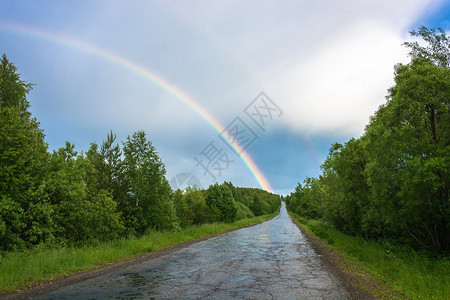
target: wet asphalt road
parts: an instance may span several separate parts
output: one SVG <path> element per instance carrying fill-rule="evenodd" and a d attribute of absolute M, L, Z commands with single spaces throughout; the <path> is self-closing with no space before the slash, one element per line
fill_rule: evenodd
<path fill-rule="evenodd" d="M 159 299 L 163 298 L 174 299 L 320 299 L 348 299 L 349 295 L 336 279 L 325 268 L 321 261 L 287 213 L 283 202 L 280 215 L 265 223 L 231 232 L 209 239 L 135 265 L 128 266 L 123 269 L 80 282 L 76 284 L 60 288 L 50 294 L 40 296 L 34 299 L 102 299 L 106 298 L 121 299 Z"/>

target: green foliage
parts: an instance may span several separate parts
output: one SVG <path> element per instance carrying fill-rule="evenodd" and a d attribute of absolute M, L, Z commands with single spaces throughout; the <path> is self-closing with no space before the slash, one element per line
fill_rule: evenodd
<path fill-rule="evenodd" d="M 0 250 L 20 249 L 28 244 L 26 232 L 30 235 L 30 230 L 40 231 L 39 225 L 27 212 L 31 204 L 33 209 L 40 204 L 35 195 L 39 185 L 45 173 L 45 168 L 47 157 L 47 146 L 44 142 L 44 135 L 37 122 L 28 111 L 29 104 L 25 97 L 31 89 L 31 84 L 26 83 L 20 79 L 20 75 L 16 71 L 16 67 L 3 55 L 0 67 L 0 218 Z"/>
<path fill-rule="evenodd" d="M 448 192 L 450 179 L 449 167 L 450 153 L 449 109 L 450 99 L 450 68 L 440 68 L 421 58 L 416 58 L 408 65 L 401 65 L 396 68 L 396 86 L 390 90 L 389 101 L 375 114 L 366 130 L 368 143 L 366 148 L 369 160 L 366 172 L 368 180 L 371 187 L 374 204 L 378 206 L 386 220 L 386 224 L 393 235 L 401 236 L 405 233 L 426 248 L 435 250 L 438 255 L 441 250 L 450 250 L 449 237 L 450 209 Z"/>
<path fill-rule="evenodd" d="M 236 220 L 240 220 L 248 218 L 252 218 L 255 217 L 255 216 L 251 210 L 241 202 L 236 202 L 237 206 L 237 209 Z"/>
<path fill-rule="evenodd" d="M 450 208 L 449 193 L 450 171 L 449 165 L 450 157 L 450 111 L 450 97 L 449 38 L 441 29 L 439 35 L 433 30 L 421 27 L 418 32 L 412 32 L 413 35 L 422 36 L 429 45 L 425 47 L 415 43 L 405 43 L 411 50 L 412 61 L 406 65 L 396 65 L 395 70 L 395 86 L 390 89 L 386 103 L 379 108 L 366 127 L 364 135 L 357 139 L 352 139 L 343 145 L 335 143 L 331 148 L 328 157 L 322 166 L 323 174 L 319 179 L 308 179 L 301 185 L 286 200 L 288 208 L 299 215 L 311 218 L 324 219 L 343 232 L 368 238 L 381 239 L 392 239 L 419 249 L 434 251 L 437 256 L 446 255 L 450 252 Z"/>
<path fill-rule="evenodd" d="M 99 175 L 100 189 L 104 189 L 110 192 L 116 202 L 123 204 L 127 197 L 127 183 L 124 170 L 125 165 L 121 158 L 122 154 L 119 144 L 115 144 L 116 138 L 115 134 L 111 131 L 103 142 L 100 151 L 101 152 L 96 155 L 99 156 L 101 161 L 96 164 Z"/>
<path fill-rule="evenodd" d="M 132 256 L 162 249 L 187 241 L 209 236 L 233 229 L 247 226 L 262 222 L 274 216 L 273 214 L 238 221 L 231 223 L 222 223 L 206 224 L 184 228 L 179 231 L 151 231 L 139 237 L 132 236 L 119 238 L 109 241 L 87 246 L 49 248 L 45 247 L 37 247 L 29 250 L 5 253 L 0 260 L 0 291 L 12 291 L 27 284 L 44 280 L 52 280 L 76 271 L 91 269 L 102 264 L 114 262 Z"/>
<path fill-rule="evenodd" d="M 224 182 L 224 185 L 228 186 L 232 193 L 233 197 L 235 201 L 243 204 L 250 209 L 255 216 L 267 214 L 275 212 L 279 208 L 280 204 L 280 196 L 272 194 L 260 189 L 254 188 L 234 187 L 231 182 Z"/>
<path fill-rule="evenodd" d="M 427 253 L 415 251 L 409 247 L 400 245 L 386 241 L 376 242 L 358 237 L 347 235 L 337 230 L 323 221 L 309 220 L 293 215 L 303 226 L 310 230 L 317 236 L 327 241 L 333 248 L 341 250 L 353 261 L 357 262 L 358 266 L 390 285 L 394 289 L 403 294 L 409 299 L 447 299 L 450 292 L 450 284 L 448 276 L 448 271 L 450 267 L 450 261 L 447 259 L 438 259 L 430 257 Z M 379 295 L 380 298 L 390 298 L 389 295 L 383 296 Z"/>
<path fill-rule="evenodd" d="M 221 185 L 217 184 L 210 186 L 208 190 L 202 190 L 196 187 L 189 187 L 184 191 L 179 190 L 175 191 L 173 197 L 178 219 L 182 228 L 194 225 L 198 225 L 211 222 L 227 222 L 233 217 L 237 220 L 241 220 L 254 217 L 255 203 L 257 203 L 259 215 L 262 215 L 276 212 L 280 205 L 280 197 L 263 190 L 252 188 L 247 188 L 235 187 L 229 182 L 225 182 Z M 209 199 L 209 205 L 206 199 Z"/>
<path fill-rule="evenodd" d="M 414 30 L 410 32 L 412 36 L 421 37 L 429 44 L 426 46 L 422 46 L 417 42 L 405 42 L 404 45 L 411 49 L 409 55 L 413 58 L 421 57 L 429 60 L 435 65 L 439 67 L 450 67 L 450 39 L 442 28 L 438 28 L 438 34 L 435 29 L 430 29 L 422 25 L 417 31 Z"/>
<path fill-rule="evenodd" d="M 73 239 L 73 242 L 99 241 L 104 241 L 116 238 L 121 234 L 124 229 L 121 218 L 121 214 L 117 210 L 117 203 L 113 201 L 107 192 L 101 191 L 89 201 L 80 201 L 80 203 L 73 202 L 68 205 L 68 213 L 66 214 L 67 220 L 71 225 L 70 227 L 66 225 L 66 234 L 69 233 L 66 239 Z"/>
<path fill-rule="evenodd" d="M 207 192 L 196 187 L 173 193 L 165 176 L 166 170 L 156 150 L 143 131 L 139 131 L 127 137 L 122 150 L 112 131 L 108 133 L 101 146 L 93 142 L 86 153 L 75 151 L 75 145 L 68 142 L 62 147 L 49 154 L 43 132 L 28 110 L 30 105 L 26 98 L 32 86 L 21 80 L 16 67 L 3 56 L 0 66 L 0 253 L 36 247 L 70 247 L 78 245 L 91 245 L 129 235 L 138 236 L 156 230 L 177 230 L 211 222 L 232 222 L 237 219 L 247 219 L 254 216 L 249 206 L 259 215 L 275 212 L 279 204 L 279 197 L 257 189 L 234 188 L 231 183 L 211 186 Z M 233 197 L 234 192 L 244 202 L 237 204 Z"/>
<path fill-rule="evenodd" d="M 325 219 L 329 220 L 339 229 L 346 233 L 370 235 L 366 228 L 362 215 L 368 203 L 369 190 L 364 173 L 366 165 L 366 159 L 364 149 L 364 139 L 352 139 L 343 145 L 339 144 L 334 144 L 330 150 L 330 154 L 322 166 L 325 178 L 321 179 L 326 187 L 323 199 L 325 206 L 323 213 Z M 312 187 L 313 191 L 316 188 Z"/>
<path fill-rule="evenodd" d="M 320 181 L 316 179 L 312 178 L 307 178 L 304 182 L 303 186 L 299 183 L 295 190 L 295 192 L 290 195 L 286 202 L 290 210 L 307 217 L 312 218 L 316 218 L 320 216 L 323 209 L 323 205 L 322 200 L 323 196 L 322 185 Z"/>
<path fill-rule="evenodd" d="M 174 194 L 174 203 L 176 210 L 177 216 L 180 223 L 180 226 L 184 228 L 193 225 L 199 225 L 211 222 L 212 217 L 212 213 L 206 203 L 202 190 L 196 187 L 188 187 L 185 191 L 177 190 Z"/>
<path fill-rule="evenodd" d="M 24 215 L 26 224 L 28 224 L 24 231 L 24 239 L 29 245 L 33 245 L 44 244 L 52 245 L 56 242 L 55 231 L 55 225 L 54 221 L 55 207 L 45 200 L 40 201 L 35 203 L 31 203 L 28 208 Z"/>
<path fill-rule="evenodd" d="M 26 98 L 26 96 L 29 92 L 31 90 L 32 84 L 24 82 L 20 78 L 20 74 L 17 73 L 17 69 L 13 63 L 9 62 L 5 55 L 3 54 L 0 66 L 0 109 L 2 110 L 6 108 L 14 108 L 21 112 L 22 115 L 26 115 L 26 117 L 29 117 L 28 109 L 30 105 Z"/>
<path fill-rule="evenodd" d="M 109 192 L 104 190 L 91 190 L 86 183 L 91 164 L 89 160 L 82 156 L 78 156 L 73 145 L 67 142 L 65 147 L 57 150 L 51 156 L 47 176 L 40 186 L 39 193 L 39 198 L 43 199 L 45 205 L 39 206 L 40 210 L 47 213 L 46 217 L 41 224 L 46 224 L 45 229 L 56 237 L 57 242 L 81 243 L 89 241 L 105 240 L 117 237 L 123 231 L 123 227 L 120 214 L 117 210 L 117 203 L 109 196 Z M 35 240 L 46 241 L 42 237 Z"/>
<path fill-rule="evenodd" d="M 124 155 L 124 186 L 127 192 L 124 200 L 121 204 L 125 217 L 127 227 L 138 234 L 142 234 L 148 229 L 152 228 L 159 229 L 173 229 L 178 227 L 175 209 L 173 205 L 171 188 L 165 176 L 165 168 L 157 154 L 156 150 L 150 141 L 148 141 L 143 131 L 139 131 L 128 137 L 123 149 Z"/>
<path fill-rule="evenodd" d="M 100 147 L 93 142 L 87 153 L 78 154 L 73 144 L 69 143 L 50 154 L 44 141 L 44 135 L 37 122 L 28 111 L 30 105 L 26 98 L 32 86 L 21 80 L 16 67 L 3 56 L 0 66 L 0 238 L 0 251 L 20 249 L 44 243 L 48 245 L 91 243 L 115 238 L 125 233 L 141 234 L 150 229 L 174 229 L 178 226 L 172 200 L 172 192 L 165 176 L 165 169 L 154 148 L 142 132 L 137 132 L 124 143 L 123 160 L 122 152 L 114 134 L 110 132 Z"/>
<path fill-rule="evenodd" d="M 16 201 L 23 203 L 29 200 L 39 181 L 47 156 L 43 133 L 39 128 L 39 124 L 35 120 L 22 115 L 19 109 L 14 107 L 7 107 L 0 110 L 0 179 L 0 190 L 3 195 L 7 195 Z"/>
<path fill-rule="evenodd" d="M 15 66 L 3 56 L 0 67 L 0 290 L 10 290 L 29 282 L 57 278 L 70 272 L 91 268 L 99 264 L 118 260 L 135 254 L 161 249 L 181 242 L 264 221 L 272 216 L 255 217 L 247 205 L 251 205 L 260 214 L 275 212 L 279 205 L 279 197 L 257 189 L 234 188 L 231 184 L 211 186 L 207 191 L 191 188 L 173 193 L 165 176 L 165 168 L 154 147 L 141 130 L 126 139 L 121 149 L 112 130 L 100 146 L 93 142 L 87 152 L 76 153 L 74 144 L 66 142 L 65 146 L 48 153 L 43 132 L 28 110 L 29 106 L 26 96 L 31 89 L 31 85 L 22 81 Z M 234 201 L 232 191 L 236 191 L 246 204 Z M 227 224 L 205 224 L 210 222 L 227 222 Z M 179 230 L 179 223 L 183 229 Z"/>
<path fill-rule="evenodd" d="M 207 190 L 205 199 L 208 206 L 213 212 L 213 221 L 220 222 L 225 222 L 230 223 L 236 221 L 237 211 L 237 206 L 232 194 L 228 186 L 216 184 L 210 186 Z"/>
<path fill-rule="evenodd" d="M 22 217 L 23 213 L 22 209 L 18 203 L 2 195 L 0 199 L 0 245 L 2 250 L 14 250 L 23 248 L 25 243 L 22 237 L 21 233 L 26 226 Z"/>

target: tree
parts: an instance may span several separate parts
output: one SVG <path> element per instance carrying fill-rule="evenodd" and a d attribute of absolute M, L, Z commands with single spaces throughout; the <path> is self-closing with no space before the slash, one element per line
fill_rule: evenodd
<path fill-rule="evenodd" d="M 192 222 L 192 217 L 189 212 L 187 212 L 188 207 L 187 209 L 185 202 L 186 201 L 183 201 L 184 196 L 184 192 L 182 190 L 178 189 L 173 193 L 173 200 L 174 206 L 179 224 L 182 228 L 189 226 Z"/>
<path fill-rule="evenodd" d="M 239 220 L 248 218 L 252 218 L 255 216 L 253 212 L 247 206 L 240 202 L 237 202 L 236 200 L 237 207 L 237 211 L 236 220 Z"/>
<path fill-rule="evenodd" d="M 12 200 L 4 195 L 0 195 L 0 250 L 4 250 L 9 251 L 24 248 L 26 244 L 24 239 L 22 233 L 26 225 L 23 219 L 23 210 L 20 206 L 18 202 Z"/>
<path fill-rule="evenodd" d="M 183 198 L 186 206 L 191 207 L 192 214 L 193 218 L 191 224 L 198 225 L 210 222 L 212 214 L 207 205 L 202 191 L 197 187 L 188 187 Z"/>
<path fill-rule="evenodd" d="M 127 192 L 125 200 L 121 204 L 127 227 L 140 235 L 150 228 L 161 229 L 172 229 L 177 227 L 176 213 L 173 205 L 171 188 L 165 176 L 165 168 L 158 155 L 155 148 L 150 141 L 148 141 L 143 131 L 139 131 L 128 137 L 123 149 L 124 155 L 123 168 L 124 166 L 124 186 Z"/>
<path fill-rule="evenodd" d="M 328 209 L 325 209 L 325 217 L 332 222 L 336 227 L 344 232 L 359 235 L 363 233 L 367 235 L 369 233 L 363 230 L 363 219 L 365 214 L 365 210 L 368 204 L 368 200 L 370 193 L 370 189 L 367 183 L 365 175 L 366 163 L 366 155 L 364 149 L 364 139 L 352 139 L 343 145 L 338 143 L 333 144 L 329 155 L 321 168 L 323 169 L 324 175 L 334 179 L 332 180 L 321 180 L 322 186 L 326 183 L 333 186 L 331 194 L 324 191 L 322 192 L 327 195 L 325 199 Z M 319 190 L 319 187 L 314 190 Z"/>
<path fill-rule="evenodd" d="M 427 46 L 422 46 L 417 42 L 406 42 L 402 44 L 411 49 L 409 55 L 414 59 L 419 57 L 427 59 L 434 64 L 439 67 L 450 67 L 450 39 L 442 28 L 438 28 L 439 34 L 437 33 L 435 29 L 430 29 L 422 25 L 417 31 L 414 30 L 410 31 L 410 35 L 418 37 L 422 37 L 428 44 Z"/>
<path fill-rule="evenodd" d="M 100 148 L 96 143 L 92 143 L 86 154 L 85 164 L 86 174 L 86 181 L 88 189 L 88 197 L 90 197 L 101 191 L 107 191 L 117 203 L 122 203 L 126 198 L 126 186 L 122 186 L 125 184 L 123 168 L 123 162 L 121 158 L 122 154 L 119 144 L 115 144 L 116 139 L 116 135 L 111 131 L 103 142 Z"/>
<path fill-rule="evenodd" d="M 7 59 L 5 54 L 3 54 L 0 67 L 0 109 L 11 107 L 16 108 L 21 114 L 27 118 L 30 116 L 28 109 L 30 105 L 26 98 L 27 94 L 31 91 L 32 84 L 22 81 L 16 67 Z"/>
<path fill-rule="evenodd" d="M 103 168 L 104 188 L 112 193 L 116 201 L 120 202 L 120 199 L 123 198 L 121 182 L 123 178 L 123 164 L 121 160 L 122 151 L 121 150 L 119 144 L 114 144 L 116 140 L 116 135 L 111 131 L 103 142 L 101 148 L 100 153 L 103 163 Z"/>
<path fill-rule="evenodd" d="M 206 203 L 213 212 L 214 216 L 214 221 L 225 222 L 230 223 L 236 220 L 237 211 L 237 207 L 235 201 L 229 188 L 225 185 L 220 185 L 216 183 L 214 185 L 210 185 L 206 192 Z"/>
<path fill-rule="evenodd" d="M 223 182 L 231 191 L 234 199 L 236 203 L 240 203 L 246 206 L 250 210 L 253 215 L 262 215 L 272 213 L 278 209 L 280 205 L 280 198 L 279 196 L 260 189 L 254 188 L 234 187 L 231 182 Z M 239 205 L 240 211 L 241 216 L 245 215 L 249 215 L 247 209 Z"/>
<path fill-rule="evenodd" d="M 249 207 L 255 216 L 259 216 L 264 214 L 265 213 L 262 200 L 258 197 L 259 196 L 255 194 L 254 193 L 253 198 L 249 206 Z"/>
<path fill-rule="evenodd" d="M 24 213 L 31 207 L 36 208 L 41 200 L 36 197 L 37 189 L 45 173 L 45 167 L 48 157 L 43 131 L 39 127 L 39 123 L 32 117 L 28 110 L 30 105 L 26 98 L 31 89 L 31 84 L 22 81 L 15 66 L 3 55 L 0 66 L 0 190 L 2 211 L 6 214 L 0 213 L 0 227 L 4 237 L 9 236 L 0 247 L 6 249 L 25 246 L 26 232 L 30 232 L 32 226 L 37 233 L 36 222 Z M 6 217 L 7 211 L 12 214 Z"/>
<path fill-rule="evenodd" d="M 117 209 L 117 204 L 110 195 L 109 191 L 102 189 L 93 189 L 89 185 L 89 177 L 86 173 L 91 172 L 92 162 L 82 154 L 78 155 L 73 144 L 66 141 L 66 145 L 53 152 L 50 158 L 48 172 L 39 189 L 39 198 L 49 205 L 48 209 L 54 212 L 51 219 L 53 227 L 52 233 L 57 241 L 66 244 L 76 244 L 88 242 L 109 240 L 118 236 L 124 231 L 121 216 Z"/>
<path fill-rule="evenodd" d="M 87 196 L 87 192 L 84 177 L 84 171 L 77 161 L 77 153 L 73 144 L 66 142 L 65 146 L 53 151 L 50 157 L 47 173 L 39 188 L 39 198 L 43 201 L 50 204 L 54 211 L 52 221 L 54 224 L 54 228 L 53 232 L 57 240 L 62 243 L 73 242 L 84 239 L 83 227 L 84 215 L 78 211 L 84 208 L 84 202 Z"/>
<path fill-rule="evenodd" d="M 449 165 L 450 153 L 449 109 L 450 105 L 450 39 L 442 29 L 435 30 L 422 27 L 417 32 L 412 30 L 411 35 L 422 37 L 428 45 L 424 46 L 416 42 L 403 44 L 412 49 L 409 55 L 413 58 L 409 64 L 395 66 L 395 85 L 389 90 L 386 104 L 382 105 L 371 119 L 361 139 L 352 139 L 343 145 L 335 143 L 330 150 L 329 156 L 322 166 L 323 174 L 318 181 L 314 180 L 305 181 L 305 186 L 299 185 L 296 190 L 287 200 L 288 208 L 306 214 L 314 210 L 315 203 L 323 211 L 318 214 L 334 224 L 340 230 L 365 237 L 394 239 L 400 242 L 434 251 L 438 255 L 450 252 L 450 208 L 449 193 L 450 171 Z"/>
<path fill-rule="evenodd" d="M 197 187 L 189 187 L 184 191 L 176 190 L 173 197 L 178 219 L 181 227 L 187 227 L 193 225 L 198 225 L 203 224 L 209 222 L 212 216 L 211 212 L 206 204 L 206 202 L 202 190 Z"/>
<path fill-rule="evenodd" d="M 448 227 L 450 222 L 449 189 L 450 176 L 449 172 L 450 148 L 449 114 L 450 100 L 450 69 L 446 67 L 438 67 L 425 58 L 415 58 L 410 64 L 396 66 L 396 84 L 390 91 L 387 104 L 379 109 L 366 129 L 369 142 L 367 146 L 370 160 L 367 173 L 369 182 L 373 189 L 374 200 L 382 210 L 389 230 L 400 236 L 404 231 L 425 247 L 431 246 L 438 254 L 443 250 L 449 250 L 449 240 Z"/>

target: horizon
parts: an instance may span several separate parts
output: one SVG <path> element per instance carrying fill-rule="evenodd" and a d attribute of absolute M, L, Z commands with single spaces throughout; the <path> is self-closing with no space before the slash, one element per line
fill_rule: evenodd
<path fill-rule="evenodd" d="M 384 103 L 388 88 L 392 87 L 395 64 L 409 61 L 403 42 L 412 40 L 408 32 L 422 25 L 432 28 L 440 27 L 449 32 L 450 4 L 444 1 L 414 1 L 405 6 L 402 1 L 377 3 L 365 2 L 278 3 L 266 2 L 257 5 L 253 3 L 221 2 L 213 4 L 201 1 L 189 3 L 131 2 L 109 3 L 102 1 L 85 2 L 81 5 L 70 3 L 51 3 L 52 7 L 30 1 L 13 1 L 0 4 L 0 39 L 2 51 L 17 68 L 22 80 L 35 84 L 28 97 L 33 115 L 41 124 L 50 151 L 64 146 L 65 140 L 75 144 L 77 151 L 87 151 L 91 142 L 100 144 L 111 129 L 121 142 L 135 131 L 144 130 L 166 165 L 168 181 L 183 173 L 195 175 L 203 188 L 214 182 L 231 181 L 235 186 L 258 187 L 283 195 L 288 194 L 307 177 L 316 177 L 332 143 L 359 137 L 378 106 Z M 211 175 L 201 168 L 200 161 L 213 145 L 227 167 Z M 248 134 L 238 141 L 228 134 L 234 131 Z"/>

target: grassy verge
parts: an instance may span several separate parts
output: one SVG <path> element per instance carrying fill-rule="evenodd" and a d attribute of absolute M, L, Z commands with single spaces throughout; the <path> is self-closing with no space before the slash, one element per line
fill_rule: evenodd
<path fill-rule="evenodd" d="M 69 247 L 53 249 L 35 249 L 22 252 L 12 252 L 0 257 L 0 291 L 11 291 L 42 280 L 50 280 L 64 276 L 74 272 L 91 269 L 100 265 L 114 262 L 140 254 L 161 250 L 184 242 L 209 236 L 232 229 L 248 226 L 266 221 L 278 213 L 242 220 L 229 224 L 209 224 L 183 229 L 177 232 L 151 232 L 139 238 L 121 238 L 94 246 L 78 247 Z"/>
<path fill-rule="evenodd" d="M 387 284 L 407 297 L 413 299 L 450 299 L 450 278 L 449 274 L 450 266 L 450 260 L 431 258 L 424 253 L 417 252 L 411 249 L 391 244 L 387 242 L 382 243 L 378 243 L 374 241 L 368 241 L 360 237 L 355 237 L 344 234 L 335 229 L 331 226 L 323 222 L 315 220 L 308 220 L 298 216 L 290 214 L 296 219 L 309 231 L 327 243 L 331 247 L 340 251 L 346 257 L 353 261 L 360 267 Z"/>

